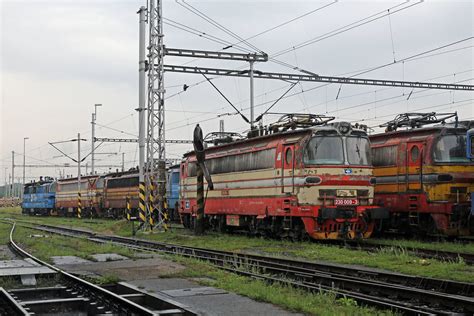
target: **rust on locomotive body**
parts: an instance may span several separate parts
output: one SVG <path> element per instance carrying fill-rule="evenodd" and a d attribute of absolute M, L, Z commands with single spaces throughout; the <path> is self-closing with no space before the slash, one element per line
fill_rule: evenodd
<path fill-rule="evenodd" d="M 389 212 L 373 204 L 374 192 L 369 139 L 365 130 L 352 127 L 349 123 L 340 122 L 321 126 L 277 132 L 236 141 L 206 149 L 206 165 L 213 177 L 214 191 L 208 191 L 205 207 L 205 214 L 208 225 L 215 230 L 246 229 L 252 233 L 283 237 L 301 238 L 307 236 L 316 239 L 367 238 L 372 234 L 376 221 L 387 216 Z M 193 151 L 184 156 L 181 166 L 180 212 L 185 226 L 191 226 L 196 212 L 196 158 Z"/>
<path fill-rule="evenodd" d="M 91 215 L 95 216 L 95 215 L 102 206 L 102 199 L 103 179 L 97 175 L 89 175 L 81 177 L 80 186 L 77 178 L 66 178 L 57 180 L 56 187 L 56 200 L 54 213 L 58 212 L 59 215 L 70 216 L 76 216 L 78 205 L 78 194 L 80 191 L 81 197 L 81 203 L 84 211 L 84 215 L 90 216 Z"/>
<path fill-rule="evenodd" d="M 468 129 L 474 125 L 474 120 L 443 125 L 388 132 L 370 136 L 373 154 L 374 173 L 376 177 L 375 200 L 377 204 L 389 208 L 391 215 L 387 228 L 451 236 L 461 236 L 474 234 L 474 217 L 471 210 L 471 194 L 474 190 L 474 163 L 466 157 L 466 134 Z"/>

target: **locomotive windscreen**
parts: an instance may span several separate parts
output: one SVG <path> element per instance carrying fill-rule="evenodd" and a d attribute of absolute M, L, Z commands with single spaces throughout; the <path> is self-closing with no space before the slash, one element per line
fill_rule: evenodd
<path fill-rule="evenodd" d="M 359 137 L 346 137 L 346 142 L 348 159 L 347 159 L 350 165 L 371 165 L 370 144 L 367 138 Z"/>
<path fill-rule="evenodd" d="M 314 136 L 308 143 L 305 149 L 303 159 L 305 164 L 316 164 L 339 165 L 345 164 L 352 165 L 371 165 L 370 144 L 367 138 L 363 137 L 355 136 L 342 137 L 338 136 Z M 347 157 L 345 157 L 345 153 L 347 153 Z"/>
<path fill-rule="evenodd" d="M 435 146 L 434 151 L 434 160 L 437 162 L 449 162 L 447 163 L 456 162 L 469 162 L 469 160 L 466 156 L 466 135 L 463 134 L 459 135 L 447 135 L 440 137 Z"/>
<path fill-rule="evenodd" d="M 308 144 L 304 153 L 304 163 L 309 164 L 334 164 L 339 165 L 344 163 L 344 159 L 343 142 L 342 138 L 338 136 L 316 136 L 311 139 Z"/>

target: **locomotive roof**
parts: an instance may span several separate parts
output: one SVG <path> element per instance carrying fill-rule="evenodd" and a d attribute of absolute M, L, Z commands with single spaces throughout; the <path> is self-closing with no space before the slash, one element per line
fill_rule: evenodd
<path fill-rule="evenodd" d="M 130 170 L 121 172 L 114 172 L 103 175 L 101 177 L 105 178 L 106 177 L 117 177 L 127 175 L 138 174 L 138 170 L 132 169 L 134 170 Z"/>
<path fill-rule="evenodd" d="M 269 141 L 273 139 L 279 138 L 283 136 L 288 136 L 298 134 L 304 134 L 310 132 L 310 129 L 300 129 L 298 130 L 294 130 L 265 135 L 253 137 L 254 138 L 247 138 L 229 143 L 227 143 L 206 148 L 206 151 L 216 151 L 222 149 L 231 147 L 235 147 L 241 145 L 265 140 Z M 194 154 L 194 150 L 184 153 L 183 157 L 187 157 Z"/>
<path fill-rule="evenodd" d="M 211 147 L 206 148 L 206 152 L 209 151 L 216 151 L 228 148 L 237 147 L 241 145 L 255 143 L 263 141 L 271 141 L 279 138 L 301 134 L 308 134 L 312 133 L 316 131 L 330 131 L 337 130 L 337 126 L 333 126 L 334 123 L 326 125 L 307 128 L 291 130 L 259 136 L 244 139 Z M 183 155 L 184 158 L 190 156 L 194 154 L 194 150 L 188 152 Z M 352 131 L 367 133 L 363 130 L 352 127 Z"/>
<path fill-rule="evenodd" d="M 387 138 L 397 138 L 395 137 L 405 138 L 413 136 L 423 136 L 427 135 L 438 134 L 444 131 L 454 131 L 467 132 L 467 130 L 474 127 L 474 120 L 469 121 L 462 121 L 458 122 L 457 128 L 454 123 L 450 123 L 443 125 L 438 125 L 418 128 L 401 130 L 386 132 L 375 134 L 369 136 L 371 140 L 381 140 Z"/>
<path fill-rule="evenodd" d="M 56 181 L 61 182 L 74 181 L 78 182 L 77 181 L 78 177 L 71 177 L 69 178 L 65 178 L 59 179 Z M 84 179 L 97 178 L 100 176 L 98 175 L 83 175 L 85 176 L 81 176 L 81 182 Z"/>
<path fill-rule="evenodd" d="M 25 187 L 39 185 L 50 184 L 54 182 L 54 180 L 45 180 L 41 181 L 35 181 L 28 183 L 27 183 L 24 185 Z"/>

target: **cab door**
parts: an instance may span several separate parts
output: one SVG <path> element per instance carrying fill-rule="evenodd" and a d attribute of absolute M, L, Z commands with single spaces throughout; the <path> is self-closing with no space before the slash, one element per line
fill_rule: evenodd
<path fill-rule="evenodd" d="M 281 171 L 282 181 L 282 193 L 294 193 L 294 175 L 295 159 L 295 155 L 294 151 L 295 147 L 294 144 L 283 144 L 282 157 Z"/>
<path fill-rule="evenodd" d="M 423 163 L 424 147 L 425 147 L 423 142 L 407 142 L 406 163 L 406 172 L 407 190 L 410 191 L 418 190 L 422 190 Z"/>

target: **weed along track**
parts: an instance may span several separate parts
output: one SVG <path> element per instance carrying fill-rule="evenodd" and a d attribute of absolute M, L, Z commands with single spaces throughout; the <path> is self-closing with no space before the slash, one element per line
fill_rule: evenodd
<path fill-rule="evenodd" d="M 95 234 L 87 231 L 47 225 L 40 225 L 32 228 L 71 237 L 87 238 L 92 241 L 103 243 L 111 243 L 142 250 L 153 251 L 204 260 L 225 270 L 253 278 L 264 280 L 271 283 L 276 282 L 314 292 L 329 292 L 341 297 L 354 300 L 361 304 L 391 310 L 405 314 L 415 314 L 419 315 L 459 313 L 468 315 L 474 313 L 474 285 L 469 283 L 419 277 L 365 268 L 336 264 L 293 260 L 280 258 L 198 248 L 117 236 Z"/>
<path fill-rule="evenodd" d="M 15 224 L 13 224 L 10 234 L 10 244 L 18 256 L 34 262 L 39 266 L 51 269 L 50 286 L 27 286 L 20 288 L 8 289 L 0 288 L 0 315 L 107 315 L 160 315 L 164 314 L 181 315 L 196 315 L 184 306 L 169 299 L 146 293 L 122 283 L 116 285 L 107 289 L 84 280 L 64 271 L 37 258 L 20 247 L 13 239 Z"/>
<path fill-rule="evenodd" d="M 416 255 L 423 258 L 430 259 L 434 259 L 446 261 L 456 261 L 460 259 L 465 263 L 469 265 L 474 265 L 474 254 L 470 253 L 463 253 L 448 251 L 432 249 L 428 249 L 412 247 L 407 247 L 402 250 Z M 358 250 L 358 249 L 368 251 L 377 251 L 383 249 L 391 249 L 398 248 L 402 249 L 402 247 L 393 246 L 380 243 L 376 243 L 373 239 L 368 242 L 360 241 L 353 241 L 349 240 L 344 242 L 346 248 Z"/>

